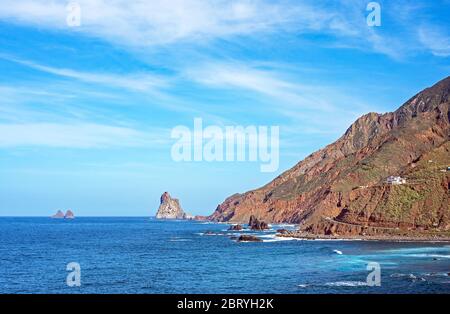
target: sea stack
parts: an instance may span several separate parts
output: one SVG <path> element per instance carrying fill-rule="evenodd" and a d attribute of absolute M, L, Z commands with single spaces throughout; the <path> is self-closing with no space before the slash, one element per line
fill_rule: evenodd
<path fill-rule="evenodd" d="M 60 210 L 58 210 L 56 214 L 52 215 L 51 218 L 58 219 L 74 219 L 75 217 L 73 212 L 69 209 L 70 210 L 67 210 L 65 214 Z"/>
<path fill-rule="evenodd" d="M 69 209 L 69 211 L 68 209 L 64 217 L 66 219 L 74 219 L 75 217 L 73 212 Z"/>
<path fill-rule="evenodd" d="M 251 230 L 264 230 L 269 229 L 269 228 L 268 224 L 263 221 L 258 220 L 254 215 L 251 215 L 249 221 L 248 226 L 249 226 Z"/>
<path fill-rule="evenodd" d="M 64 213 L 60 210 L 58 210 L 56 214 L 52 215 L 51 218 L 57 219 L 61 219 L 65 218 L 65 217 Z"/>
<path fill-rule="evenodd" d="M 188 219 L 191 217 L 185 213 L 181 207 L 178 199 L 172 198 L 168 192 L 164 192 L 161 197 L 160 201 L 160 205 L 157 212 L 156 217 L 158 219 Z"/>

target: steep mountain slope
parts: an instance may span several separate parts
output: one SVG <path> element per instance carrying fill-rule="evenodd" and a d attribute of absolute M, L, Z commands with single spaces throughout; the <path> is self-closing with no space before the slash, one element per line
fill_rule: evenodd
<path fill-rule="evenodd" d="M 394 112 L 384 114 L 370 113 L 361 117 L 335 142 L 309 156 L 265 186 L 243 194 L 236 194 L 226 199 L 208 219 L 216 221 L 246 222 L 251 215 L 270 222 L 281 222 L 300 223 L 302 229 L 318 234 L 373 234 L 391 232 L 415 232 L 423 230 L 445 231 L 450 229 L 449 189 L 450 179 L 449 171 L 445 171 L 450 164 L 449 123 L 450 116 L 449 109 L 450 76 L 433 86 L 417 94 Z M 405 177 L 408 183 L 400 185 L 391 185 L 385 183 L 387 177 L 391 175 Z"/>

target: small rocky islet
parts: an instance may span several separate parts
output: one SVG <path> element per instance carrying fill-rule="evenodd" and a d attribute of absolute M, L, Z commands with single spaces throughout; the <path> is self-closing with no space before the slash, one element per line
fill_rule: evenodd
<path fill-rule="evenodd" d="M 238 237 L 237 241 L 240 242 L 262 242 L 262 239 L 259 238 L 255 236 L 251 235 L 242 235 Z"/>
<path fill-rule="evenodd" d="M 50 217 L 53 219 L 74 219 L 75 217 L 75 216 L 72 210 L 68 209 L 65 214 L 60 210 L 58 210 L 55 214 Z"/>
<path fill-rule="evenodd" d="M 172 198 L 168 192 L 164 192 L 160 198 L 160 205 L 157 211 L 156 216 L 157 219 L 170 219 L 189 220 L 195 218 L 190 215 L 184 212 L 184 211 L 181 207 L 179 200 L 175 198 Z"/>

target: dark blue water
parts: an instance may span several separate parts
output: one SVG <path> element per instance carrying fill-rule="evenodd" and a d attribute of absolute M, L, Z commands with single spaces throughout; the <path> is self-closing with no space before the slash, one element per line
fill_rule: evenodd
<path fill-rule="evenodd" d="M 352 241 L 315 241 L 281 240 L 274 237 L 274 231 L 260 233 L 265 242 L 259 243 L 238 243 L 230 239 L 227 225 L 180 221 L 159 221 L 147 218 L 77 218 L 73 220 L 54 220 L 47 218 L 0 218 L 0 293 L 450 293 L 450 244 L 396 243 Z M 68 287 L 66 283 L 66 264 L 77 261 L 81 267 L 81 287 Z M 366 278 L 370 271 L 366 269 L 368 262 L 378 262 L 381 267 L 381 287 L 371 287 L 366 285 Z M 204 235 L 207 230 L 215 231 L 219 235 Z M 342 255 L 336 254 L 334 250 L 342 251 Z"/>

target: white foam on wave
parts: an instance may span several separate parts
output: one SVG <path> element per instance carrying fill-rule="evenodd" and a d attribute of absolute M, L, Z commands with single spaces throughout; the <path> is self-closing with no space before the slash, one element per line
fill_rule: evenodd
<path fill-rule="evenodd" d="M 295 240 L 294 238 L 278 237 L 271 239 L 263 239 L 263 242 L 273 242 L 290 241 Z"/>
<path fill-rule="evenodd" d="M 169 239 L 169 242 L 189 242 L 193 240 L 191 239 L 185 239 L 179 238 L 181 239 Z"/>
<path fill-rule="evenodd" d="M 275 234 L 270 234 L 268 235 L 260 235 L 259 238 L 262 238 L 263 242 L 275 242 L 288 241 L 297 240 L 301 240 L 301 239 L 290 237 L 280 237 Z"/>
<path fill-rule="evenodd" d="M 367 282 L 357 281 L 340 281 L 336 282 L 329 282 L 324 284 L 325 286 L 338 287 L 355 287 L 366 286 L 368 285 Z"/>
<path fill-rule="evenodd" d="M 212 232 L 214 233 L 203 232 L 199 232 L 201 233 L 196 233 L 197 235 L 204 236 L 224 236 L 227 234 L 222 233 L 218 233 Z"/>
<path fill-rule="evenodd" d="M 414 275 L 413 273 L 406 274 L 400 273 L 395 273 L 390 276 L 390 277 L 395 278 L 405 278 L 410 280 L 414 282 L 419 281 L 426 281 L 426 279 L 418 275 Z"/>
<path fill-rule="evenodd" d="M 431 252 L 431 254 L 444 253 L 450 253 L 450 246 L 437 247 L 433 246 L 421 246 L 423 247 L 407 248 L 402 248 L 394 249 L 384 250 L 384 252 L 398 254 L 415 254 L 413 253 L 422 254 L 426 254 L 427 252 Z"/>
<path fill-rule="evenodd" d="M 438 272 L 436 273 L 427 273 L 423 274 L 424 276 L 429 277 L 448 277 L 450 276 L 449 273 L 442 272 Z"/>
<path fill-rule="evenodd" d="M 411 257 L 426 258 L 438 258 L 449 259 L 450 257 L 450 255 L 438 254 L 428 254 L 425 253 L 421 254 L 414 254 L 404 255 L 407 256 Z"/>
<path fill-rule="evenodd" d="M 358 241 L 363 239 L 311 239 L 295 237 L 287 237 L 283 236 L 283 237 L 278 236 L 275 234 L 265 234 L 261 235 L 260 233 L 248 233 L 248 234 L 257 236 L 261 238 L 267 238 L 271 239 L 263 242 L 267 242 L 288 241 L 293 241 L 291 240 L 300 241 L 320 241 L 324 242 L 333 241 L 339 241 L 337 242 L 344 241 Z M 334 252 L 338 254 L 340 253 Z"/>

